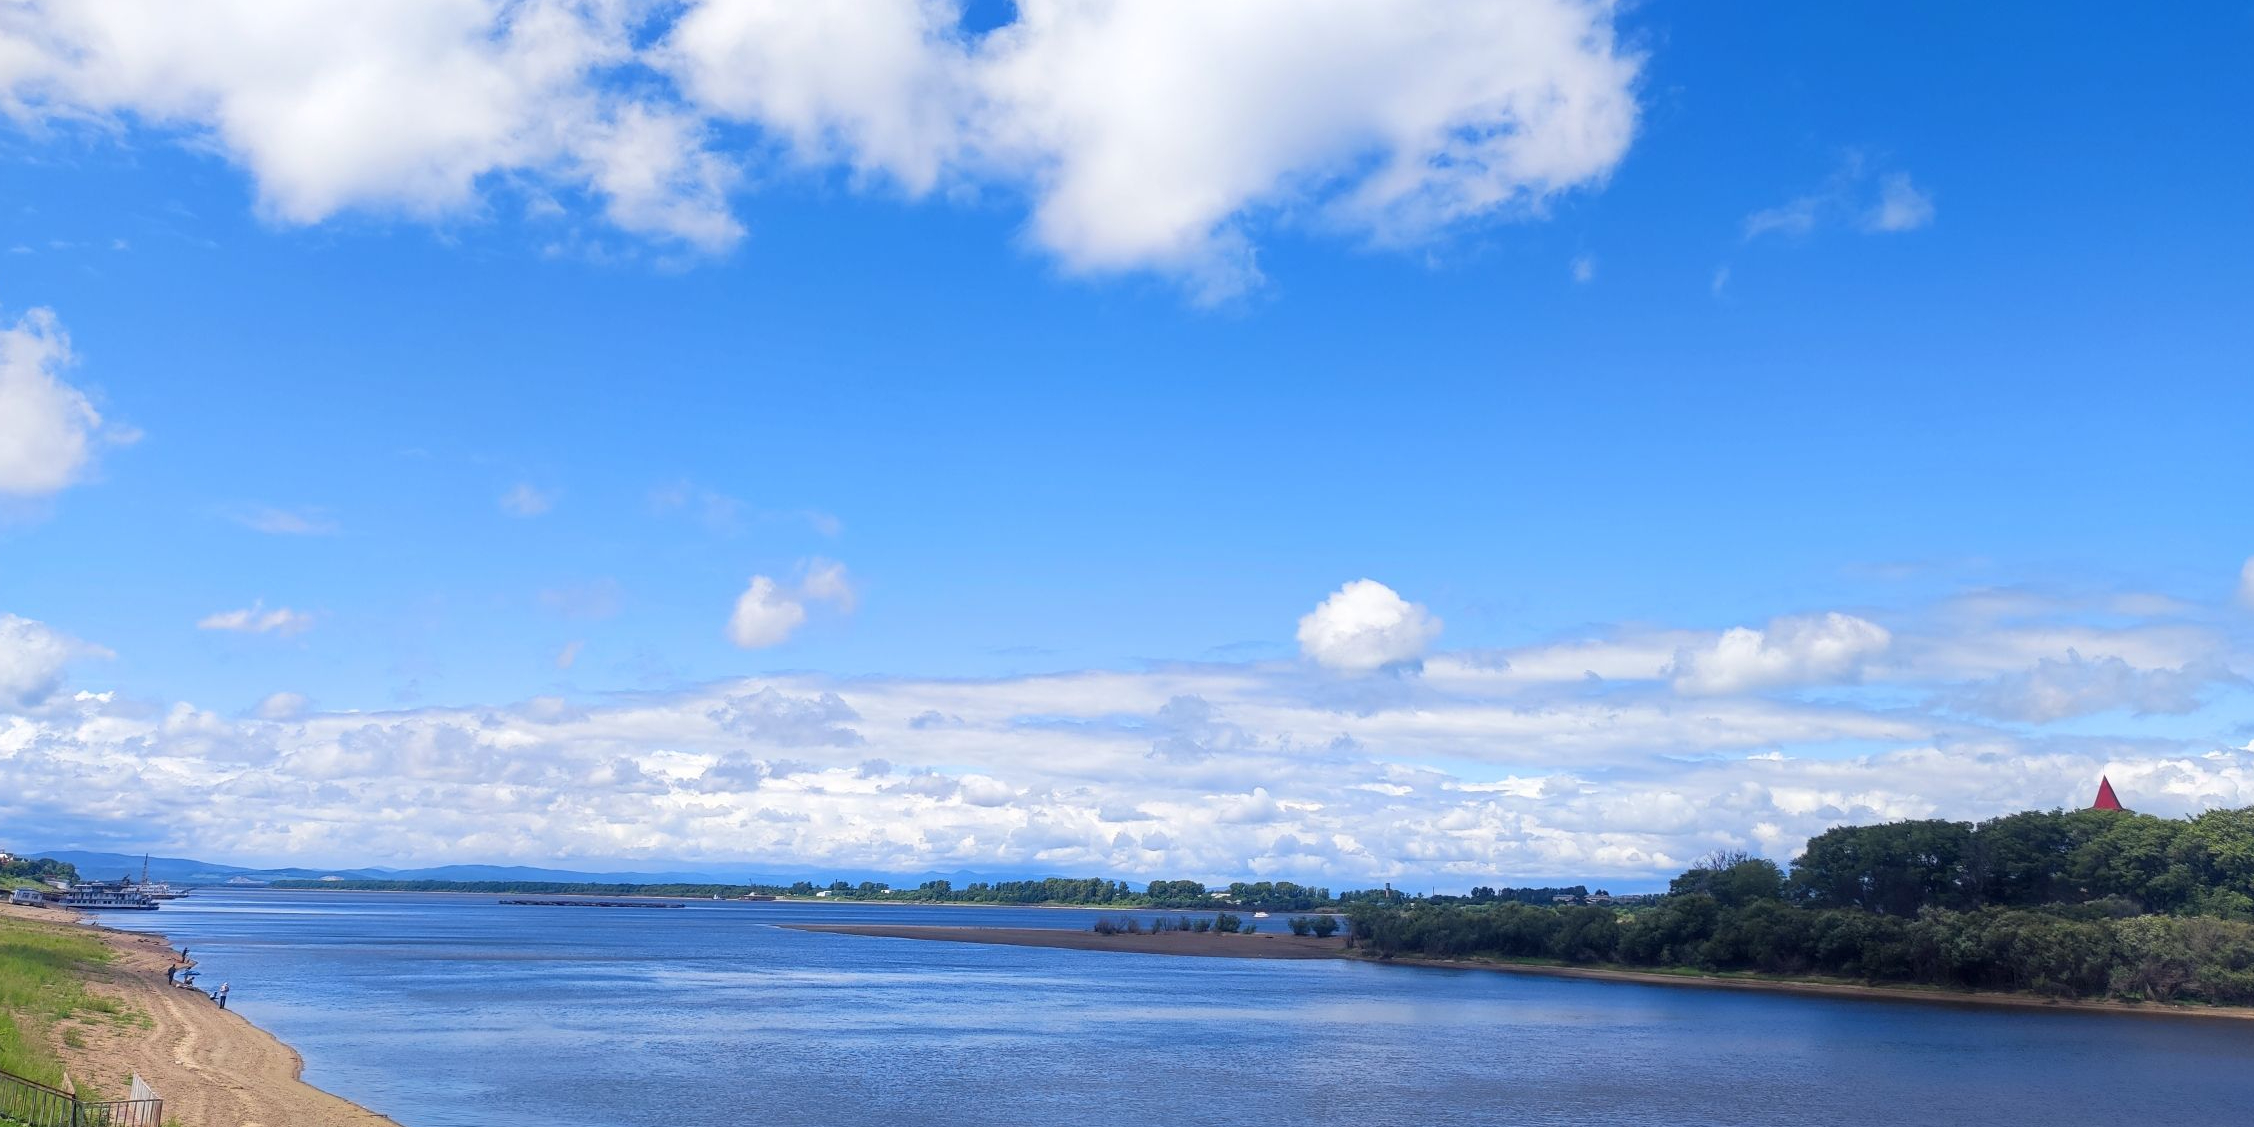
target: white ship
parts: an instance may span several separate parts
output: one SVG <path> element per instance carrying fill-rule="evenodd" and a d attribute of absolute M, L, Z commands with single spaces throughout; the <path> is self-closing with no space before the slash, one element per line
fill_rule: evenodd
<path fill-rule="evenodd" d="M 145 853 L 144 860 L 144 871 L 139 881 L 132 884 L 133 889 L 155 900 L 163 900 L 176 899 L 186 895 L 188 890 L 184 889 L 175 889 L 166 882 L 152 882 L 149 878 L 149 858 Z"/>
<path fill-rule="evenodd" d="M 140 891 L 129 881 L 113 882 L 79 882 L 64 893 L 60 901 L 61 907 L 100 910 L 156 910 L 159 906 L 155 899 Z"/>

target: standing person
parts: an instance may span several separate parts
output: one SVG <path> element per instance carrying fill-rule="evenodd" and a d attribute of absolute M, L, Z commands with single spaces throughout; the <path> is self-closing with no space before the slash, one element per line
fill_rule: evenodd
<path fill-rule="evenodd" d="M 227 1004 L 227 1000 L 231 984 L 223 982 L 217 993 L 216 998 L 221 1009 L 225 1009 Z"/>
<path fill-rule="evenodd" d="M 166 967 L 166 975 L 168 987 L 176 985 L 176 976 L 179 968 L 175 965 Z"/>

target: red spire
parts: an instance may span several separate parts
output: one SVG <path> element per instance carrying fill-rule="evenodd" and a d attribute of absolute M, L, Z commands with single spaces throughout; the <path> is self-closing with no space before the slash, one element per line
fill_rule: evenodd
<path fill-rule="evenodd" d="M 2098 810 L 2119 810 L 2123 809 L 2110 785 L 2109 780 L 2101 776 L 2101 784 L 2094 803 L 2091 809 Z"/>

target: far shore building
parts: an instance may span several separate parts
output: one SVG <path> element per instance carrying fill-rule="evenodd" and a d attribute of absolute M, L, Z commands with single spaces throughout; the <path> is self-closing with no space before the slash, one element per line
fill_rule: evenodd
<path fill-rule="evenodd" d="M 2125 809 L 2118 800 L 2108 778 L 2101 776 L 2101 782 L 2094 803 L 2090 809 L 2119 811 Z"/>

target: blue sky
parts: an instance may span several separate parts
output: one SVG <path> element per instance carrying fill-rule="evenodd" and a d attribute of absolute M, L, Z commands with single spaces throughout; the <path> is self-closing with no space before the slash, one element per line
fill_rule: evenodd
<path fill-rule="evenodd" d="M 757 4 L 637 10 L 622 29 L 572 5 L 433 4 L 401 6 L 402 43 L 495 43 L 553 15 L 593 41 L 585 73 L 512 102 L 508 137 L 465 140 L 415 104 L 459 70 L 250 8 L 199 15 L 254 23 L 305 70 L 108 25 L 102 10 L 37 5 L 0 20 L 1 70 L 0 315 L 48 309 L 72 359 L 38 367 L 99 410 L 84 462 L 0 493 L 0 611 L 21 620 L 12 763 L 28 794 L 129 763 L 154 802 L 211 812 L 258 801 L 263 821 L 234 835 L 189 817 L 166 847 L 314 862 L 790 857 L 907 869 L 961 864 L 1435 880 L 1656 873 L 1716 843 L 1786 851 L 1831 819 L 1935 813 L 1960 818 L 2075 800 L 2103 769 L 2147 780 L 2150 809 L 2249 802 L 2244 419 L 2254 414 L 2247 9 L 1847 5 L 1529 4 L 1523 20 L 1447 3 L 1387 13 L 1433 34 L 1307 47 L 1244 7 L 1245 32 L 1156 5 L 1129 17 L 1078 4 L 979 8 L 967 31 L 907 4 L 860 28 L 801 27 Z M 401 760 L 351 757 L 348 731 L 417 732 L 562 708 L 610 719 L 593 735 L 434 763 L 427 789 L 395 794 Z M 1389 109 L 1466 146 L 1490 129 L 1534 148 L 1460 175 L 1465 155 L 1355 139 L 1354 83 L 1422 93 Z M 1384 602 L 1342 608 L 1390 660 L 1349 670 L 1303 639 L 1301 618 L 1365 577 L 1441 627 Z M 1502 689 L 1448 670 L 1527 668 L 1596 641 L 1657 656 L 1605 679 Z M 670 798 L 597 834 L 562 811 L 622 757 Z M 1303 771 L 1343 791 L 1400 786 L 1431 832 L 1356 853 L 1385 810 L 1288 792 Z M 1515 779 L 1570 780 L 1587 817 L 1554 821 L 1461 797 Z M 688 731 L 646 714 L 769 693 L 751 713 L 814 729 Z M 72 815 L 23 805 L 6 813 L 76 843 L 134 845 L 123 807 Z M 887 712 L 991 715 L 991 744 L 879 735 Z M 1745 785 L 1817 792 L 1688 824 L 1659 808 Z M 359 52 L 400 84 L 359 108 L 310 96 Z M 1088 766 L 1064 781 L 1003 749 L 1064 716 L 1076 724 L 1044 753 Z M 1771 755 L 1861 781 L 1746 780 L 1715 763 Z M 868 759 L 955 791 L 845 793 Z M 1592 698 L 1604 723 L 1653 707 L 1598 752 L 1566 736 Z M 419 801 L 512 813 L 489 837 L 414 810 Z M 609 146 L 582 140 L 652 113 L 689 126 Z M 1278 77 L 1201 91 L 1160 61 Z M 1752 675 L 1695 676 L 1731 662 L 1727 630 L 1758 630 Z M 151 719 L 183 705 L 212 719 L 202 748 Z M 734 835 L 758 811 L 806 818 L 785 838 Z M 720 761 L 761 765 L 748 792 L 716 790 Z M 841 777 L 779 798 L 789 763 Z M 736 609 L 754 575 L 771 581 L 748 626 Z M 80 751 L 35 764 L 33 730 Z M 1442 822 L 1493 818 L 1475 848 Z M 1392 168 L 1416 190 L 1370 204 Z M 1431 802 L 1400 771 L 1444 774 Z"/>

